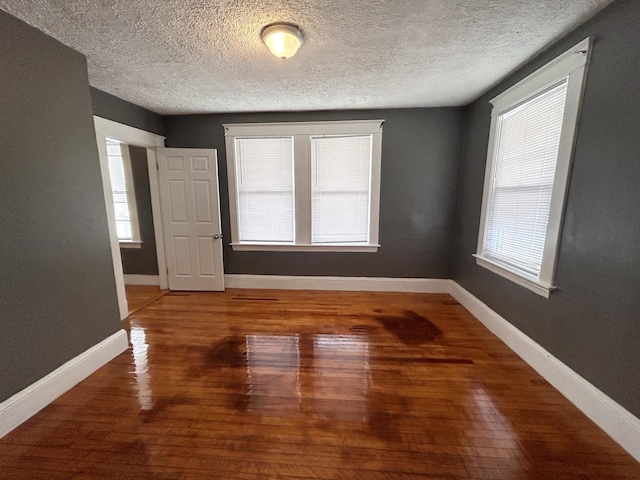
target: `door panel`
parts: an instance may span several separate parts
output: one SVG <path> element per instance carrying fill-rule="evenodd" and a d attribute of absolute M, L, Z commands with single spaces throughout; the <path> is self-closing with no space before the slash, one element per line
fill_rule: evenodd
<path fill-rule="evenodd" d="M 174 290 L 187 290 L 220 291 L 224 290 L 223 266 L 216 150 L 159 148 L 157 153 L 164 236 L 166 245 L 169 289 Z"/>
<path fill-rule="evenodd" d="M 198 237 L 197 242 L 198 248 L 200 275 L 203 276 L 215 276 L 215 245 L 214 240 L 210 237 Z"/>
<path fill-rule="evenodd" d="M 191 258 L 189 244 L 189 238 L 186 236 L 173 236 L 173 240 L 175 247 L 175 276 L 191 276 L 192 273 L 191 268 Z"/>
<path fill-rule="evenodd" d="M 186 189 L 184 181 L 176 180 L 169 180 L 169 199 L 171 211 L 171 222 L 176 223 L 180 222 L 182 223 L 187 222 L 188 215 L 187 214 L 187 210 Z"/>
<path fill-rule="evenodd" d="M 211 188 L 210 182 L 206 180 L 195 180 L 193 184 L 194 185 L 195 207 L 195 219 L 197 223 L 211 223 L 212 219 L 211 202 L 210 194 Z"/>

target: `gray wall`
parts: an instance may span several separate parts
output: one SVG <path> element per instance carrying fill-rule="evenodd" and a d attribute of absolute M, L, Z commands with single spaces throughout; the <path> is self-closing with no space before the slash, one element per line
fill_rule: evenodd
<path fill-rule="evenodd" d="M 94 115 L 150 132 L 162 135 L 163 133 L 162 120 L 161 116 L 144 108 L 126 101 L 91 86 L 91 96 Z"/>
<path fill-rule="evenodd" d="M 158 275 L 157 257 L 153 221 L 146 148 L 129 146 L 139 226 L 142 245 L 140 249 L 120 248 L 122 259 L 124 274 Z"/>
<path fill-rule="evenodd" d="M 120 325 L 104 202 L 85 57 L 0 10 L 0 86 L 0 233 L 0 401 L 4 400 L 117 331 Z"/>
<path fill-rule="evenodd" d="M 218 148 L 222 223 L 225 236 L 224 259 L 225 273 L 300 275 L 372 276 L 450 278 L 456 189 L 462 141 L 464 113 L 463 108 L 441 108 L 437 109 L 412 109 L 252 114 L 235 114 L 172 116 L 163 117 L 167 147 Z M 386 119 L 383 135 L 379 251 L 372 253 L 235 252 L 229 247 L 230 227 L 227 186 L 227 175 L 223 123 L 379 119 Z"/>
<path fill-rule="evenodd" d="M 640 63 L 640 1 L 623 0 L 614 3 L 470 106 L 463 164 L 461 169 L 454 276 L 456 281 L 577 372 L 636 415 L 640 416 L 640 261 Z M 593 36 L 595 40 L 591 64 L 589 68 L 561 239 L 556 278 L 557 291 L 547 300 L 476 265 L 471 255 L 476 250 L 490 120 L 489 99 L 588 36 Z"/>

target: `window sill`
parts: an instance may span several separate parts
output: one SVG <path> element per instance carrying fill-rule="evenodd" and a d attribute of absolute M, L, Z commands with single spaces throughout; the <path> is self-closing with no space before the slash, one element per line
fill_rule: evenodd
<path fill-rule="evenodd" d="M 555 287 L 523 275 L 524 274 L 508 268 L 496 262 L 483 257 L 478 254 L 474 254 L 477 264 L 511 281 L 532 291 L 537 294 L 546 298 L 549 298 L 551 291 L 555 289 Z"/>
<path fill-rule="evenodd" d="M 234 251 L 286 251 L 309 252 L 364 252 L 375 253 L 381 245 L 359 244 L 325 244 L 321 245 L 317 244 L 279 244 L 257 243 L 230 243 Z"/>
<path fill-rule="evenodd" d="M 121 248 L 134 249 L 139 249 L 143 246 L 141 241 L 120 241 L 119 243 L 119 247 Z"/>

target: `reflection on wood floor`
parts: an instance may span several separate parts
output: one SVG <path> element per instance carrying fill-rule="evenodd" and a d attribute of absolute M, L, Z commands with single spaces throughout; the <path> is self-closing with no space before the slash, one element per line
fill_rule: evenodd
<path fill-rule="evenodd" d="M 156 286 L 136 285 L 125 285 L 126 296 L 128 304 L 129 315 L 130 315 L 146 307 L 167 293 L 168 293 L 168 290 L 160 290 L 160 288 Z"/>
<path fill-rule="evenodd" d="M 427 478 L 564 479 L 640 478 L 640 465 L 628 455 L 448 295 L 381 293 L 230 290 L 223 293 L 169 293 L 127 319 L 132 348 L 63 396 L 0 441 L 0 477 L 15 479 L 65 478 L 170 479 L 204 478 L 219 479 L 319 478 L 326 479 L 423 479 Z"/>

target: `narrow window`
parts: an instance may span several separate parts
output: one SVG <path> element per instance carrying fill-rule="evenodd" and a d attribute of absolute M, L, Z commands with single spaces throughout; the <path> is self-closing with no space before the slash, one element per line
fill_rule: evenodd
<path fill-rule="evenodd" d="M 118 239 L 122 246 L 126 246 L 129 244 L 140 244 L 140 239 L 138 222 L 129 152 L 128 146 L 121 143 L 115 140 L 107 139 L 106 141 L 108 161 L 114 207 Z"/>

